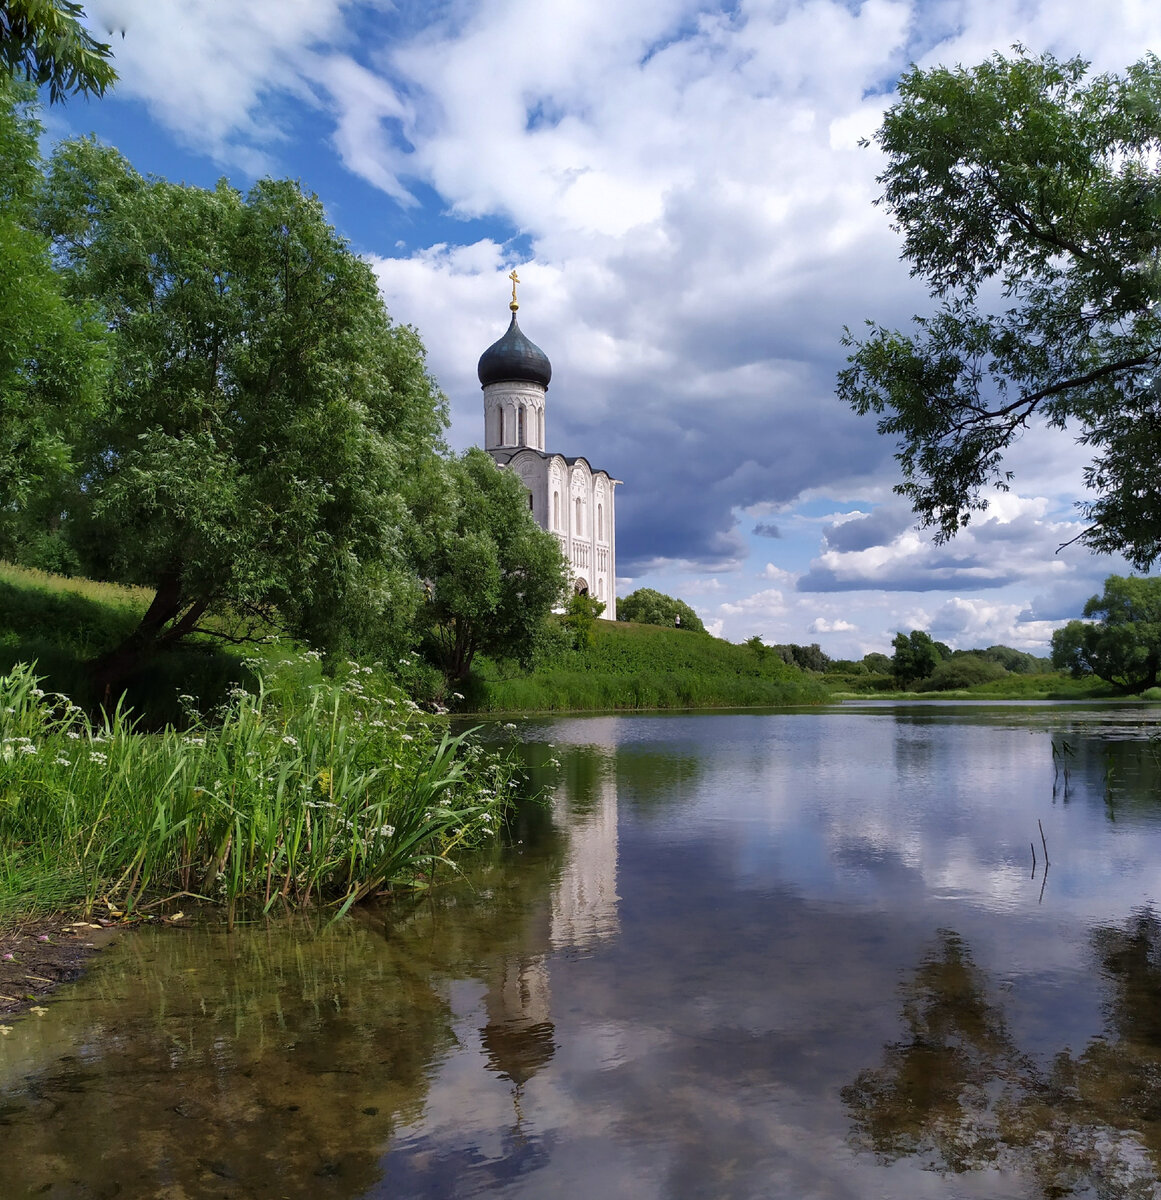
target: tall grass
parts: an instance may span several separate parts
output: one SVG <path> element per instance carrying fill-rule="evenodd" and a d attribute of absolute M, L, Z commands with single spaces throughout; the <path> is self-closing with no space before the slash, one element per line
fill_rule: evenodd
<path fill-rule="evenodd" d="M 271 666 L 249 661 L 259 681 L 254 691 L 236 686 L 212 725 L 192 715 L 184 731 L 141 732 L 123 707 L 96 722 L 64 696 L 44 693 L 32 668 L 20 664 L 0 678 L 0 915 L 70 904 L 128 914 L 162 898 L 189 895 L 223 902 L 232 923 L 238 905 L 329 904 L 339 913 L 378 891 L 425 886 L 440 869 L 453 869 L 458 852 L 493 835 L 502 820 L 516 768 L 419 714 L 415 705 L 371 668 L 349 663 L 342 679 L 302 683 L 313 652 Z"/>

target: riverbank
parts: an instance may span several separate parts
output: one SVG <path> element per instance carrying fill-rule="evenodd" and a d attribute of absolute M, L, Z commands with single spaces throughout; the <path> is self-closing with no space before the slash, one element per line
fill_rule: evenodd
<path fill-rule="evenodd" d="M 121 710 L 95 721 L 65 698 L 45 693 L 31 667 L 17 666 L 0 680 L 0 923 L 58 911 L 139 915 L 162 896 L 187 895 L 221 905 L 229 924 L 239 906 L 262 910 L 323 904 L 340 913 L 369 897 L 394 890 L 426 887 L 467 849 L 496 837 L 518 782 L 519 766 L 511 756 L 485 751 L 467 735 L 451 736 L 444 719 L 427 716 L 393 685 L 354 663 L 333 679 L 311 677 L 318 660 L 307 651 L 278 665 L 253 663 L 254 691 L 237 687 L 213 724 L 200 723 L 192 713 L 185 729 L 145 734 Z"/>
<path fill-rule="evenodd" d="M 123 931 L 115 923 L 73 919 L 59 915 L 29 917 L 0 928 L 0 1017 L 14 1016 L 39 1009 L 39 1001 L 82 974 L 92 957 L 106 948 Z"/>

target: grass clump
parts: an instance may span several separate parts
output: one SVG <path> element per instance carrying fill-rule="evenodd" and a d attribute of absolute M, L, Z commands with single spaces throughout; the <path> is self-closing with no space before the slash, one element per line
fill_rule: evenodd
<path fill-rule="evenodd" d="M 495 835 L 504 817 L 516 768 L 507 759 L 487 754 L 464 735 L 454 738 L 371 668 L 349 663 L 336 680 L 309 677 L 318 657 L 311 651 L 271 666 L 249 661 L 258 683 L 253 690 L 236 686 L 212 725 L 192 714 L 186 729 L 142 733 L 123 706 L 96 721 L 66 697 L 44 692 L 32 667 L 20 664 L 0 678 L 0 920 L 26 912 L 74 906 L 129 914 L 163 897 L 192 896 L 224 903 L 231 923 L 238 906 L 329 904 L 338 912 L 382 890 L 424 887 L 442 870 L 454 869 L 459 852 Z"/>

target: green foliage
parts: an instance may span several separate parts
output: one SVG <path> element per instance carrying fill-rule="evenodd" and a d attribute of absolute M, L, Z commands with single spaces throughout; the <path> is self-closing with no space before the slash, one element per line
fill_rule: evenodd
<path fill-rule="evenodd" d="M 878 652 L 872 652 L 864 656 L 862 662 L 869 673 L 878 674 L 889 674 L 892 669 L 892 661 L 890 657 Z"/>
<path fill-rule="evenodd" d="M 570 598 L 562 624 L 571 631 L 573 638 L 573 647 L 579 650 L 589 650 L 593 643 L 593 630 L 596 620 L 605 609 L 605 604 L 586 594 L 574 593 Z"/>
<path fill-rule="evenodd" d="M 1020 674 L 1031 674 L 1042 673 L 1051 668 L 1051 660 L 1046 657 L 1040 657 L 1005 646 L 997 644 L 973 653 L 991 662 L 997 663 L 1008 672 Z"/>
<path fill-rule="evenodd" d="M 1161 555 L 1161 487 L 1155 465 L 1161 458 L 1161 309 L 1155 305 L 1161 283 L 1161 192 L 1157 162 L 1161 144 L 1161 63 L 1151 54 L 1122 74 L 1086 77 L 1087 63 L 1019 52 L 1009 59 L 997 54 L 976 67 L 913 69 L 901 76 L 897 99 L 875 137 L 887 157 L 882 199 L 903 236 L 903 253 L 939 303 L 934 315 L 915 318 L 910 333 L 874 325 L 860 342 L 848 330 L 843 342 L 854 349 L 838 381 L 838 394 L 858 412 L 878 414 L 880 432 L 897 438 L 903 481 L 897 488 L 941 538 L 950 537 L 986 504 L 984 490 L 1009 483 L 1003 454 L 1034 417 L 1053 427 L 1071 427 L 1095 455 L 1085 475 L 1096 498 L 1083 507 L 1089 523 L 1081 538 L 1096 551 L 1122 551 L 1142 569 Z M 984 287 L 1009 305 L 997 314 L 977 308 Z"/>
<path fill-rule="evenodd" d="M 470 697 L 470 707 L 478 711 L 522 711 L 645 709 L 809 705 L 823 702 L 828 691 L 772 653 L 759 658 L 749 645 L 736 645 L 708 636 L 693 638 L 676 629 L 649 624 L 628 623 L 596 621 L 590 647 L 558 654 L 550 664 L 512 678 L 486 663 Z"/>
<path fill-rule="evenodd" d="M 640 588 L 630 594 L 617 603 L 617 619 L 621 621 L 675 627 L 680 617 L 680 629 L 704 633 L 704 626 L 694 610 L 681 600 L 648 588 Z"/>
<path fill-rule="evenodd" d="M 73 542 L 90 574 L 154 588 L 154 599 L 132 637 L 94 663 L 95 675 L 113 689 L 142 659 L 188 636 L 211 610 L 234 609 L 259 613 L 327 650 L 407 639 L 420 592 L 404 555 L 409 516 L 403 494 L 405 477 L 432 456 L 444 421 L 444 401 L 425 370 L 422 346 L 412 330 L 391 325 L 372 272 L 329 227 L 319 201 L 288 181 L 261 180 L 245 198 L 222 182 L 212 191 L 140 177 L 115 150 L 82 140 L 63 145 L 53 159 L 42 217 L 73 293 L 96 301 L 114 335 L 114 369 L 106 409 L 83 444 L 84 485 L 61 497 Z"/>
<path fill-rule="evenodd" d="M 1161 668 L 1161 578 L 1123 577 L 1113 575 L 1106 579 L 1103 594 L 1089 598 L 1084 610 L 1085 617 L 1101 617 L 1097 622 L 1070 621 L 1065 627 L 1054 632 L 1052 642 L 1052 662 L 1058 669 L 1067 670 L 1075 677 L 1093 674 L 1125 691 L 1138 692 L 1156 686 Z"/>
<path fill-rule="evenodd" d="M 459 458 L 432 464 L 419 490 L 413 556 L 425 584 L 425 600 L 417 617 L 427 634 L 426 646 L 452 683 L 466 680 L 477 652 L 529 663 L 539 646 L 538 630 L 562 595 L 567 581 L 566 566 L 555 536 L 539 528 L 528 509 L 525 489 L 515 473 L 499 469 L 486 452 L 474 447 Z"/>
<path fill-rule="evenodd" d="M 235 905 L 326 902 L 339 911 L 385 889 L 422 887 L 440 870 L 455 869 L 455 855 L 497 833 L 507 804 L 514 768 L 418 715 L 412 703 L 368 668 L 351 663 L 337 680 L 301 687 L 300 677 L 319 656 L 286 660 L 262 678 L 256 691 L 236 689 L 217 724 L 151 735 L 138 732 L 122 708 L 95 724 L 63 697 L 45 695 L 31 669 L 21 665 L 0 679 L 0 880 L 7 881 L 0 908 L 6 916 L 38 906 L 40 880 L 53 879 L 51 904 L 108 902 L 117 911 L 133 911 L 149 896 L 186 893 Z"/>
<path fill-rule="evenodd" d="M 754 634 L 743 643 L 756 657 L 759 661 L 763 661 L 771 651 L 771 647 L 764 644 L 761 639 L 760 635 Z"/>
<path fill-rule="evenodd" d="M 894 679 L 901 685 L 909 685 L 926 678 L 932 674 L 940 662 L 950 657 L 951 651 L 945 644 L 936 642 L 925 631 L 913 630 L 909 635 L 898 632 L 893 640 L 894 655 L 891 661 L 891 669 Z"/>
<path fill-rule="evenodd" d="M 1004 678 L 1008 673 L 1001 664 L 988 660 L 977 653 L 956 653 L 950 658 L 939 662 L 919 686 L 920 691 L 946 691 L 971 688 Z"/>
<path fill-rule="evenodd" d="M 774 645 L 770 648 L 787 662 L 797 666 L 801 669 L 820 673 L 826 671 L 831 661 L 823 651 L 817 642 L 808 646 L 793 644 Z"/>
<path fill-rule="evenodd" d="M 48 240 L 33 228 L 33 212 L 41 177 L 37 140 L 41 130 L 31 111 L 28 92 L 9 83 L 0 72 L 0 554 L 11 554 L 20 540 L 48 532 L 37 528 L 38 505 L 70 472 L 73 459 L 72 444 L 82 428 L 97 415 L 105 363 L 105 332 L 86 307 L 68 302 L 53 264 Z"/>
<path fill-rule="evenodd" d="M 48 85 L 51 102 L 60 102 L 70 93 L 101 95 L 118 77 L 110 62 L 111 46 L 96 40 L 81 23 L 84 12 L 82 5 L 71 0 L 0 0 L 0 70 L 12 76 L 19 75 L 38 86 Z"/>

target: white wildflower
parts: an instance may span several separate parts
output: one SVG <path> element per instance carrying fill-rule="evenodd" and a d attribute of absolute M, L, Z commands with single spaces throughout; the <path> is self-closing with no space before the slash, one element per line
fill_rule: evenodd
<path fill-rule="evenodd" d="M 79 732 L 74 730 L 69 730 L 66 735 L 69 739 L 74 740 L 78 740 L 81 736 Z"/>
<path fill-rule="evenodd" d="M 107 754 L 99 751 L 92 751 L 89 755 L 89 761 L 96 763 L 99 765 L 105 765 L 107 762 Z"/>
<path fill-rule="evenodd" d="M 68 758 L 61 755 L 58 755 L 53 761 L 54 765 L 63 766 L 71 766 L 71 762 Z"/>
<path fill-rule="evenodd" d="M 35 755 L 38 753 L 37 747 L 30 744 L 19 745 L 19 750 L 21 753 Z"/>
<path fill-rule="evenodd" d="M 183 739 L 183 744 L 191 746 L 204 746 L 206 743 L 204 737 L 196 736 L 188 736 Z"/>
<path fill-rule="evenodd" d="M 293 747 L 298 747 L 299 744 L 297 739 L 293 735 L 285 734 L 281 740 L 283 744 Z"/>

